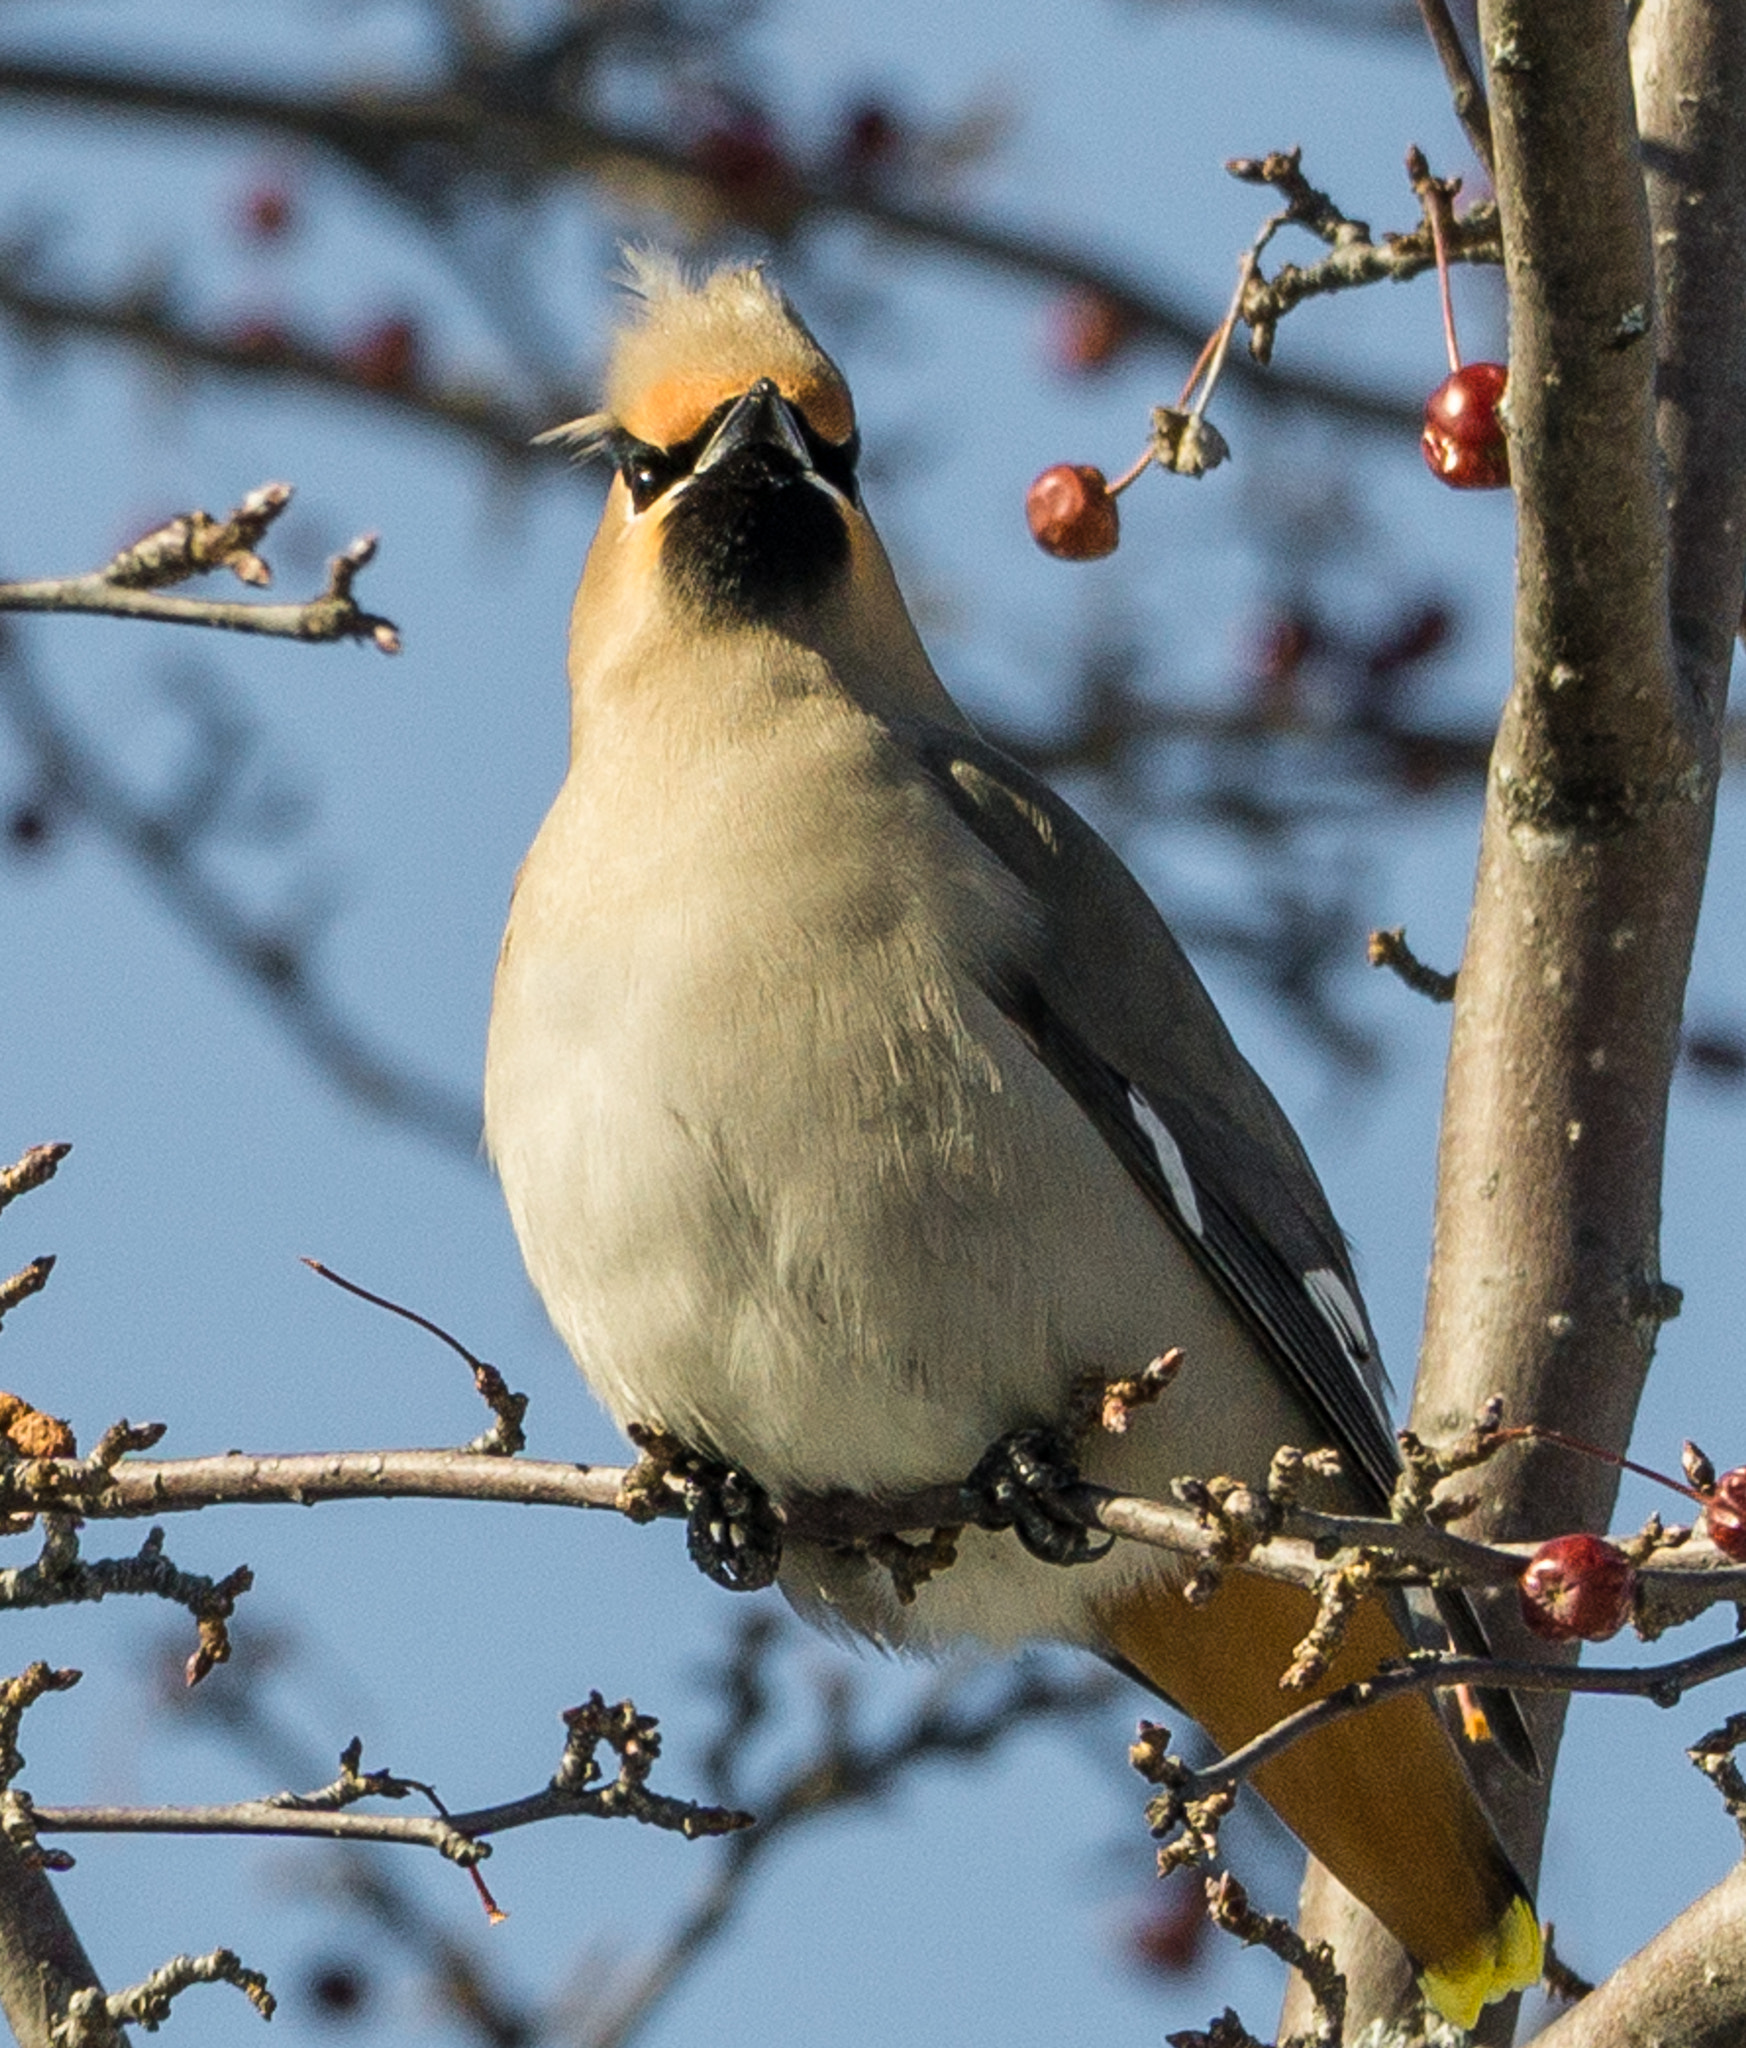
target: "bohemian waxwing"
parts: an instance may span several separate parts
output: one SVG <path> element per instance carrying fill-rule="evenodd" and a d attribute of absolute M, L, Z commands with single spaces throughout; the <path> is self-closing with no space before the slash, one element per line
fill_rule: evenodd
<path fill-rule="evenodd" d="M 1146 896 L 1113 852 L 1059 797 L 978 736 L 930 667 L 857 488 L 854 407 L 841 374 L 760 269 L 723 268 L 694 286 L 666 259 L 633 257 L 634 308 L 611 357 L 604 410 L 560 432 L 617 469 L 572 612 L 570 771 L 520 873 L 496 979 L 485 1085 L 486 1134 L 533 1282 L 585 1374 L 620 1424 L 648 1425 L 753 1478 L 777 1503 L 803 1495 L 895 1496 L 964 1478 L 1002 1438 L 1065 1426 L 1084 1378 L 1130 1375 L 1170 1345 L 1186 1353 L 1177 1383 L 1123 1435 L 1094 1434 L 1070 1447 L 1087 1479 L 1147 1496 L 1185 1472 L 1262 1478 L 1281 1443 L 1337 1445 L 1345 1506 L 1376 1512 L 1398 1469 L 1373 1340 L 1344 1243 L 1302 1147 Z M 1086 1646 L 1136 1673 L 1230 1749 L 1301 1701 L 1278 1683 L 1314 1612 L 1308 1594 L 1237 1571 L 1206 1606 L 1183 1600 L 1184 1561 L 1131 1543 L 1071 1570 L 1035 1556 L 1011 1533 L 968 1529 L 954 1564 L 901 1604 L 887 1569 L 852 1548 L 789 1540 L 779 1580 L 799 1607 L 892 1645 L 1047 1638 Z M 1303 1739 L 1255 1774 L 1256 1789 L 1414 1958 L 1431 2003 L 1458 2024 L 1539 1975 L 1539 1929 L 1435 1707 L 1414 1694 Z M 1363 1675 L 1408 1645 L 1404 1609 L 1365 1602 L 1321 1690 Z"/>

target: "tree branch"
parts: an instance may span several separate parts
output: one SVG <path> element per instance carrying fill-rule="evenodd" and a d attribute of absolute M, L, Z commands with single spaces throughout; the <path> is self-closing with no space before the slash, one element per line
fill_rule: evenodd
<path fill-rule="evenodd" d="M 1483 85 L 1473 69 L 1459 31 L 1444 0 L 1418 0 L 1421 16 L 1450 88 L 1453 109 L 1488 179 L 1494 177 L 1490 114 Z"/>
<path fill-rule="evenodd" d="M 524 175 L 557 179 L 583 177 L 648 197 L 652 188 L 681 216 L 700 193 L 720 208 L 724 198 L 692 150 L 659 134 L 614 125 L 567 105 L 510 104 L 481 96 L 478 78 L 456 78 L 427 93 L 374 92 L 322 99 L 261 91 L 239 84 L 208 86 L 140 73 L 122 74 L 87 66 L 13 59 L 0 64 L 0 93 L 38 102 L 292 137 L 325 148 L 404 202 L 395 169 L 409 152 L 418 152 L 427 176 L 434 154 L 498 181 L 510 165 Z M 949 251 L 998 271 L 1049 286 L 1092 292 L 1118 308 L 1132 334 L 1194 353 L 1210 323 L 1108 266 L 1088 261 L 1079 248 L 961 216 L 827 167 L 785 163 L 790 206 L 856 218 L 897 240 Z M 1263 380 L 1240 360 L 1233 366 L 1257 395 L 1396 433 L 1419 422 L 1420 404 L 1389 394 L 1354 389 L 1345 378 L 1277 370 Z"/>
<path fill-rule="evenodd" d="M 1746 2030 L 1746 1865 L 1738 1865 L 1724 1880 L 1687 1909 L 1571 2009 L 1534 2036 L 1529 2048 L 1617 2048 L 1624 2042 L 1654 2042 L 1657 2048 L 1736 2048 Z"/>
<path fill-rule="evenodd" d="M 1657 321 L 1656 431 L 1666 473 L 1676 486 L 1669 492 L 1671 625 L 1688 701 L 1707 736 L 1723 715 L 1746 560 L 1746 350 L 1739 345 L 1746 294 L 1746 149 L 1741 146 L 1746 104 L 1746 14 L 1729 0 L 1646 0 L 1635 14 L 1632 35 L 1645 178 L 1653 235 Z"/>
<path fill-rule="evenodd" d="M 1458 986 L 1442 1128 L 1434 1257 L 1414 1420 L 1433 1436 L 1494 1391 L 1510 1410 L 1624 1449 L 1659 1327 L 1676 1300 L 1661 1278 L 1658 1241 L 1666 1107 L 1711 825 L 1719 749 L 1715 706 L 1696 704 L 1676 667 L 1668 606 L 1667 499 L 1677 504 L 1685 479 L 1663 474 L 1655 439 L 1655 281 L 1622 12 L 1607 0 L 1577 0 L 1553 12 L 1521 0 L 1482 0 L 1480 39 L 1490 65 L 1497 185 L 1513 314 L 1508 413 L 1519 522 L 1514 681 L 1492 762 L 1473 910 Z M 1613 1472 L 1531 1451 L 1486 1493 L 1479 1526 L 1489 1535 L 1604 1527 L 1616 1487 Z M 1351 1970 L 1356 2016 L 1390 2008 L 1392 1964 L 1324 1885 L 1314 1903 Z M 1530 1881 L 1537 1870 L 1546 1788 L 1499 1780 L 1492 1787 L 1512 1856 Z M 1742 350 L 1740 301 L 1698 345 L 1732 361 Z M 1533 1716 L 1539 1752 L 1554 1758 L 1563 1715 L 1558 1704 Z M 1519 1622 L 1502 1606 L 1490 1616 L 1501 1648 L 1518 1639 Z M 1717 102 L 1738 153 L 1741 101 Z M 1735 433 L 1706 410 L 1700 434 Z M 1724 624 L 1739 614 L 1736 579 Z"/>
<path fill-rule="evenodd" d="M 84 1991 L 102 1999 L 102 1985 L 43 1867 L 0 1834 L 0 2005 L 18 2048 L 56 2048 L 55 2030 L 69 1999 Z M 118 2026 L 110 2025 L 106 2034 L 88 2036 L 90 2048 L 120 2048 L 124 2038 Z"/>
<path fill-rule="evenodd" d="M 598 1466 L 437 1448 L 268 1455 L 229 1453 L 194 1459 L 33 1459 L 0 1468 L 0 1515 L 54 1512 L 95 1521 L 164 1516 L 222 1505 L 280 1505 L 368 1499 L 454 1499 L 517 1505 L 625 1511 L 627 1484 L 641 1468 Z M 1318 1592 L 1332 1556 L 1361 1553 L 1372 1560 L 1377 1584 L 1457 1583 L 1472 1587 L 1512 1587 L 1537 1541 L 1479 1543 L 1433 1523 L 1333 1514 L 1295 1504 L 1278 1511 L 1279 1534 L 1259 1535 L 1233 1556 L 1225 1530 L 1203 1513 L 1078 1482 L 1050 1498 L 1089 1527 L 1207 1564 L 1229 1565 Z M 1709 1543 L 1670 1531 L 1619 1537 L 1636 1560 L 1640 1615 L 1654 1634 L 1720 1603 L 1746 1601 L 1746 1566 L 1731 1563 Z M 839 1496 L 788 1500 L 774 1511 L 789 1536 L 840 1544 L 975 1520 L 979 1501 L 959 1486 L 946 1485 L 880 1501 Z M 684 1517 L 689 1507 L 683 1489 L 655 1493 L 636 1519 Z M 1176 1482 L 1191 1497 L 1206 1492 L 1197 1480 Z"/>
<path fill-rule="evenodd" d="M 752 1815 L 650 1792 L 646 1781 L 661 1748 L 656 1723 L 624 1701 L 610 1709 L 596 1692 L 587 1704 L 564 1714 L 570 1733 L 562 1762 L 550 1783 L 539 1792 L 491 1806 L 453 1814 L 441 1806 L 435 1815 L 405 1817 L 350 1811 L 362 1797 L 404 1798 L 418 1792 L 436 1801 L 429 1786 L 385 1772 L 359 1773 L 360 1744 L 347 1749 L 337 1784 L 312 1795 L 287 1794 L 220 1805 L 148 1807 L 31 1807 L 31 1820 L 38 1834 L 94 1833 L 203 1834 L 297 1837 L 427 1846 L 467 1869 L 491 1853 L 485 1837 L 557 1818 L 627 1818 L 692 1839 L 730 1834 L 752 1825 Z M 592 1751 L 604 1740 L 620 1752 L 620 1769 L 612 1783 L 595 1788 L 600 1772 Z"/>
<path fill-rule="evenodd" d="M 67 2001 L 66 2011 L 53 2030 L 54 2048 L 108 2048 L 122 2037 L 120 2027 L 131 2023 L 155 2032 L 169 2016 L 175 1998 L 196 1984 L 227 1983 L 242 1991 L 263 2019 L 270 2019 L 277 2006 L 263 1974 L 246 1966 L 233 1951 L 221 1948 L 200 1956 L 178 1955 L 138 1983 L 105 1997 L 98 1987 L 76 1990 Z"/>
<path fill-rule="evenodd" d="M 362 536 L 331 560 L 326 590 L 301 604 L 253 604 L 164 596 L 162 586 L 225 567 L 247 584 L 265 585 L 271 574 L 254 549 L 291 500 L 291 486 L 271 483 L 254 491 L 222 522 L 199 510 L 174 519 L 127 547 L 101 570 L 69 576 L 0 583 L 0 611 L 98 614 L 201 626 L 315 642 L 367 637 L 384 653 L 400 652 L 399 633 L 389 620 L 361 611 L 351 592 L 356 576 L 375 557 L 377 538 Z"/>
<path fill-rule="evenodd" d="M 499 462 L 523 466 L 551 458 L 533 446 L 533 435 L 550 420 L 471 391 L 448 391 L 419 382 L 389 385 L 364 380 L 338 355 L 290 332 L 216 331 L 177 316 L 159 300 L 142 300 L 135 292 L 95 293 L 50 285 L 31 275 L 24 262 L 0 249 L 0 313 L 9 317 L 23 336 L 71 335 L 119 343 L 153 357 L 233 376 L 271 378 L 369 404 L 401 418 L 459 435 Z"/>

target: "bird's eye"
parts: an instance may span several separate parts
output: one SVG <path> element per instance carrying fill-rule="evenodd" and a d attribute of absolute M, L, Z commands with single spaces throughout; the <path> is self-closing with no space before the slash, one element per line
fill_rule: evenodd
<path fill-rule="evenodd" d="M 684 465 L 668 452 L 648 444 L 633 441 L 620 457 L 619 467 L 636 512 L 644 511 L 683 473 Z"/>

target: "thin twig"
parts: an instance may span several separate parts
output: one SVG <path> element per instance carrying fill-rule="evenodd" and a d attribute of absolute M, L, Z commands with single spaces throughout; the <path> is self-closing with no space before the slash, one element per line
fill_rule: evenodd
<path fill-rule="evenodd" d="M 371 1796 L 403 1797 L 415 1790 L 435 1798 L 427 1785 L 390 1773 L 356 1774 L 357 1751 L 349 1751 L 352 1772 L 312 1795 L 283 1795 L 232 1803 L 184 1807 L 36 1806 L 34 1824 L 43 1833 L 232 1834 L 311 1837 L 426 1846 L 466 1868 L 491 1854 L 487 1837 L 554 1818 L 627 1818 L 692 1839 L 735 1833 L 753 1824 L 751 1814 L 650 1792 L 646 1782 L 660 1747 L 653 1719 L 638 1714 L 628 1701 L 609 1708 L 597 1692 L 584 1706 L 566 1711 L 566 1747 L 557 1772 L 543 1791 L 518 1799 L 475 1810 L 406 1817 L 353 1811 L 352 1801 Z M 592 1752 L 603 1741 L 620 1754 L 620 1770 L 603 1786 Z"/>
<path fill-rule="evenodd" d="M 1483 85 L 1473 69 L 1458 30 L 1444 0 L 1419 0 L 1420 12 L 1450 88 L 1453 109 L 1489 181 L 1494 179 L 1490 114 Z"/>
<path fill-rule="evenodd" d="M 112 2048 L 119 2026 L 133 2024 L 155 2032 L 169 2016 L 174 1999 L 195 1984 L 224 1982 L 241 1990 L 263 2019 L 271 2019 L 277 2005 L 263 1974 L 243 1964 L 233 1951 L 220 1948 L 201 1956 L 177 1955 L 144 1980 L 107 1996 L 94 1987 L 75 1991 L 53 2033 L 55 2048 Z"/>
<path fill-rule="evenodd" d="M 1460 190 L 1460 180 L 1434 177 L 1423 151 L 1415 143 L 1407 149 L 1406 168 L 1412 188 L 1419 199 L 1431 234 L 1437 269 L 1441 310 L 1450 374 L 1461 371 L 1462 361 L 1457 336 L 1450 285 L 1448 243 L 1454 216 L 1454 202 Z"/>
<path fill-rule="evenodd" d="M 1457 983 L 1456 973 L 1436 969 L 1421 961 L 1408 945 L 1404 927 L 1372 930 L 1367 941 L 1367 955 L 1370 965 L 1390 970 L 1410 989 L 1436 1003 L 1445 1004 L 1453 1001 Z"/>
<path fill-rule="evenodd" d="M 0 1170 L 0 1211 L 13 1200 L 46 1183 L 53 1176 L 72 1147 L 67 1142 L 55 1142 L 30 1147 L 15 1163 Z"/>
<path fill-rule="evenodd" d="M 0 1570 L 0 1611 L 95 1603 L 112 1596 L 152 1596 L 184 1607 L 197 1623 L 198 1642 L 185 1667 L 186 1682 L 193 1686 L 231 1655 L 227 1625 L 238 1599 L 253 1586 L 253 1574 L 247 1566 L 239 1566 L 219 1580 L 180 1569 L 164 1553 L 164 1531 L 153 1529 L 135 1556 L 89 1560 L 81 1555 L 77 1519 L 62 1513 L 45 1513 L 42 1551 L 32 1564 Z"/>
<path fill-rule="evenodd" d="M 1243 295 L 1242 316 L 1250 329 L 1250 354 L 1261 363 L 1270 362 L 1277 323 L 1306 298 L 1366 286 L 1384 280 L 1405 281 L 1436 265 L 1436 246 L 1429 226 L 1373 240 L 1368 224 L 1345 217 L 1327 194 L 1312 186 L 1302 172 L 1297 150 L 1230 161 L 1226 170 L 1245 182 L 1267 184 L 1282 192 L 1287 201 L 1286 219 L 1313 232 L 1329 245 L 1329 254 L 1308 267 L 1285 264 L 1269 279 L 1256 268 Z M 1445 261 L 1503 263 L 1502 242 L 1495 203 L 1482 200 L 1461 217 L 1443 223 Z"/>
<path fill-rule="evenodd" d="M 389 620 L 361 610 L 351 593 L 356 576 L 375 557 L 376 537 L 363 535 L 331 559 L 326 589 L 312 599 L 296 604 L 261 604 L 167 596 L 159 586 L 223 566 L 233 568 L 245 581 L 258 584 L 267 580 L 266 568 L 237 535 L 251 531 L 255 539 L 290 500 L 289 486 L 270 485 L 251 495 L 222 523 L 199 510 L 179 517 L 119 554 L 101 570 L 75 575 L 0 583 L 0 611 L 84 613 L 200 626 L 312 642 L 367 638 L 386 654 L 400 651 L 399 632 Z"/>
<path fill-rule="evenodd" d="M 915 1766 L 932 1761 L 964 1763 L 988 1754 L 1002 1742 L 1038 1722 L 1076 1717 L 1110 1697 L 1110 1674 L 1097 1672 L 1061 1681 L 1043 1669 L 1022 1669 L 985 1705 L 968 1705 L 952 1698 L 953 1677 L 943 1673 L 895 1730 L 873 1735 L 854 1726 L 850 1697 L 833 1688 L 822 1694 L 820 1739 L 774 1784 L 750 1796 L 758 1810 L 758 1826 L 726 1841 L 705 1888 L 623 1987 L 575 2031 L 578 2048 L 627 2048 L 679 1980 L 727 1930 L 746 1901 L 753 1872 L 798 1827 L 843 1809 L 875 1804 L 906 1783 Z"/>
<path fill-rule="evenodd" d="M 1326 1941 L 1307 1942 L 1286 1919 L 1261 1912 L 1252 1905 L 1244 1887 L 1227 1871 L 1206 1880 L 1207 1912 L 1215 1924 L 1247 1945 L 1264 1947 L 1302 1977 L 1313 2001 L 1314 2019 L 1310 2032 L 1294 2036 L 1283 2048 L 1342 2048 L 1347 1998 L 1347 1984 L 1335 1964 L 1333 1950 Z"/>
<path fill-rule="evenodd" d="M 1254 1739 L 1198 1770 L 1182 1766 L 1170 1782 L 1183 1799 L 1200 1799 L 1230 1789 L 1309 1734 L 1404 1694 L 1482 1685 L 1506 1690 L 1648 1698 L 1661 1707 L 1675 1706 L 1688 1691 L 1746 1668 L 1746 1637 L 1738 1637 L 1684 1657 L 1653 1666 L 1602 1666 L 1555 1664 L 1419 1652 L 1366 1680 L 1354 1682 L 1284 1717 Z"/>
<path fill-rule="evenodd" d="M 292 334 L 227 333 L 194 323 L 127 291 L 110 294 L 75 291 L 41 282 L 0 252 L 0 312 L 28 336 L 91 337 L 131 346 L 147 357 L 259 382 L 269 378 L 384 409 L 391 417 L 441 429 L 472 444 L 498 464 L 525 467 L 546 458 L 532 444 L 542 416 L 481 394 L 368 383 L 331 351 Z"/>
<path fill-rule="evenodd" d="M 0 1321 L 23 1301 L 41 1291 L 55 1266 L 54 1255 L 42 1255 L 30 1261 L 15 1273 L 0 1279 Z"/>
<path fill-rule="evenodd" d="M 317 1259 L 306 1257 L 301 1261 L 313 1272 L 348 1293 L 409 1322 L 433 1336 L 464 1360 L 473 1372 L 475 1388 L 493 1414 L 492 1428 L 465 1446 L 467 1452 L 494 1455 L 516 1455 L 525 1448 L 524 1422 L 529 1397 L 511 1390 L 497 1368 L 479 1358 L 439 1324 L 416 1311 L 348 1280 Z"/>

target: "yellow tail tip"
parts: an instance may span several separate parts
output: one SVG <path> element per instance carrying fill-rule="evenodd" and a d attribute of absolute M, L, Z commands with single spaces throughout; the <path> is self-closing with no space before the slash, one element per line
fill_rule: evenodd
<path fill-rule="evenodd" d="M 1463 2029 L 1471 2029 L 1485 2005 L 1538 1983 L 1543 1967 L 1543 1942 L 1533 1906 L 1525 1896 L 1515 1896 L 1490 1936 L 1455 1957 L 1421 1971 L 1419 1982 L 1427 2001 L 1440 2016 Z"/>

